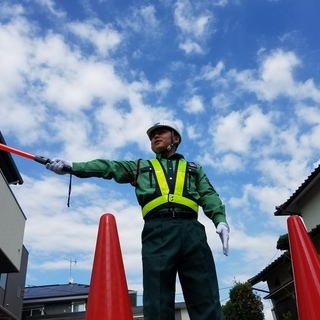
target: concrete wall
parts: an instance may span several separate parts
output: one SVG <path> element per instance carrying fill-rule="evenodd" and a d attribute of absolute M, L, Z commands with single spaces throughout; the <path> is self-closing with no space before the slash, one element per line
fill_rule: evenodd
<path fill-rule="evenodd" d="M 19 272 L 20 267 L 25 224 L 26 219 L 16 199 L 7 183 L 2 171 L 0 169 L 0 242 L 0 273 Z"/>
<path fill-rule="evenodd" d="M 320 224 L 320 181 L 319 181 L 313 185 L 311 189 L 308 192 L 303 198 L 299 200 L 298 204 L 300 208 L 303 219 L 304 222 L 308 231 L 311 231 L 314 227 L 315 229 L 316 225 Z"/>
<path fill-rule="evenodd" d="M 4 294 L 3 306 L 5 310 L 6 310 L 13 315 L 18 319 L 21 319 L 22 313 L 23 302 L 24 294 L 25 282 L 27 269 L 28 257 L 28 252 L 23 245 L 22 252 L 22 257 L 20 267 L 19 265 L 20 272 L 16 273 L 11 273 L 7 274 L 7 279 L 6 286 Z"/>

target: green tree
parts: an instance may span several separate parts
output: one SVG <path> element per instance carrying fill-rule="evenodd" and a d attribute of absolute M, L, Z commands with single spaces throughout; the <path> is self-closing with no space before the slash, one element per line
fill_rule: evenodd
<path fill-rule="evenodd" d="M 263 307 L 260 296 L 253 293 L 251 284 L 248 282 L 243 283 L 235 282 L 234 286 L 230 289 L 229 294 L 230 300 L 222 307 L 226 320 L 264 320 Z"/>
<path fill-rule="evenodd" d="M 279 250 L 289 250 L 289 241 L 288 234 L 285 234 L 280 236 L 277 242 L 277 244 L 276 248 Z"/>

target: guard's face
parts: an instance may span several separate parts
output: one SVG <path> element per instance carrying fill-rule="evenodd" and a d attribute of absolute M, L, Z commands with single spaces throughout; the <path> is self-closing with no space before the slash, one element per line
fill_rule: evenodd
<path fill-rule="evenodd" d="M 171 143 L 172 136 L 171 135 L 171 130 L 164 128 L 160 128 L 154 130 L 151 135 L 151 149 L 156 153 L 160 153 L 164 152 Z"/>

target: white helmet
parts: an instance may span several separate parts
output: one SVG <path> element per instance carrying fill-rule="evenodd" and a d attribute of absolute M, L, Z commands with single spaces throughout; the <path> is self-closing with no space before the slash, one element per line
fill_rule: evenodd
<path fill-rule="evenodd" d="M 169 120 L 161 120 L 157 122 L 151 127 L 147 130 L 147 134 L 150 140 L 151 140 L 151 135 L 154 130 L 159 128 L 164 127 L 169 128 L 173 130 L 178 134 L 180 138 L 180 142 L 181 144 L 182 138 L 181 134 L 178 128 L 174 122 Z"/>

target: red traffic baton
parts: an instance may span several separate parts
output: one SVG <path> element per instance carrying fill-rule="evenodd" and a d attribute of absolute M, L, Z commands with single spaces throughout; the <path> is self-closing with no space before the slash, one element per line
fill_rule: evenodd
<path fill-rule="evenodd" d="M 6 151 L 6 152 L 15 154 L 35 161 L 44 165 L 51 162 L 52 161 L 48 158 L 31 154 L 8 146 L 4 144 L 0 143 L 0 150 Z M 62 169 L 67 172 L 71 171 L 71 167 L 70 166 L 66 166 Z"/>

